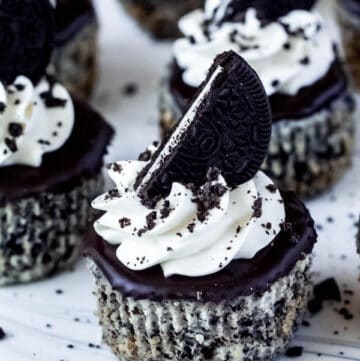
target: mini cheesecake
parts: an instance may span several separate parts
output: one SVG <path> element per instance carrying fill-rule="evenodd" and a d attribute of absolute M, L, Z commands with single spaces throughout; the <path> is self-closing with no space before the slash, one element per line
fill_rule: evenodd
<path fill-rule="evenodd" d="M 346 58 L 355 87 L 359 90 L 360 88 L 360 46 L 359 42 L 360 30 L 360 0 L 338 0 L 338 16 L 342 32 L 343 39 L 345 50 Z"/>
<path fill-rule="evenodd" d="M 88 98 L 91 94 L 95 84 L 97 76 L 97 60 L 98 24 L 96 14 L 91 0 L 57 0 L 55 11 L 56 28 L 55 47 L 52 57 L 52 70 L 57 78 L 73 93 L 84 98 Z"/>
<path fill-rule="evenodd" d="M 144 152 L 137 161 L 123 161 L 109 165 L 109 174 L 117 187 L 94 200 L 93 207 L 101 212 L 86 236 L 86 253 L 96 284 L 95 292 L 98 302 L 98 314 L 103 331 L 103 340 L 120 360 L 132 361 L 139 360 L 237 360 L 242 361 L 269 360 L 285 351 L 304 312 L 309 298 L 311 253 L 317 237 L 311 215 L 292 192 L 280 192 L 270 179 L 259 170 L 269 144 L 271 132 L 271 116 L 267 96 L 257 75 L 242 58 L 233 52 L 227 52 L 216 58 L 207 78 L 167 141 Z"/>
<path fill-rule="evenodd" d="M 165 39 L 178 37 L 180 34 L 177 24 L 179 18 L 188 12 L 203 6 L 204 0 L 120 0 L 126 11 L 147 31 L 153 36 L 158 39 Z"/>
<path fill-rule="evenodd" d="M 103 183 L 101 172 L 104 157 L 113 133 L 112 129 L 97 112 L 93 110 L 83 101 L 73 96 L 54 78 L 45 73 L 50 59 L 55 32 L 54 19 L 54 11 L 47 0 L 28 0 L 21 9 L 13 9 L 13 0 L 5 0 L 0 3 L 0 14 L 11 15 L 0 17 L 0 26 L 6 26 L 13 40 L 9 48 L 5 38 L 0 41 L 2 52 L 0 63 L 0 286 L 36 280 L 73 265 L 80 253 L 82 236 L 87 224 L 90 208 L 90 200 L 102 191 Z M 31 20 L 38 19 L 36 23 Z"/>
<path fill-rule="evenodd" d="M 314 196 L 328 188 L 338 180 L 351 163 L 354 139 L 354 114 L 355 104 L 352 90 L 337 52 L 328 35 L 320 15 L 312 7 L 315 1 L 297 1 L 283 0 L 279 6 L 272 7 L 265 1 L 258 0 L 253 9 L 247 0 L 241 3 L 233 2 L 208 1 L 204 11 L 198 10 L 187 15 L 179 23 L 185 37 L 175 42 L 174 48 L 174 58 L 170 66 L 170 71 L 164 83 L 160 101 L 160 126 L 164 137 L 168 133 L 187 108 L 203 78 L 206 66 L 218 52 L 231 49 L 237 52 L 252 64 L 262 80 L 271 104 L 273 124 L 272 137 L 269 149 L 269 154 L 263 165 L 263 169 L 281 188 L 293 190 L 303 196 Z"/>

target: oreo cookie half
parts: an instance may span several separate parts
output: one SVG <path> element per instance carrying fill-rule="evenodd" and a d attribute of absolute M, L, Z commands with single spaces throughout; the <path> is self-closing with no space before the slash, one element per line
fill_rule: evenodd
<path fill-rule="evenodd" d="M 47 66 L 49 62 L 54 42 L 54 11 L 49 0 L 0 0 L 0 49 L 1 53 L 0 60 L 0 80 L 6 83 L 11 83 L 19 75 L 23 75 L 31 79 L 35 85 L 45 73 Z"/>
<path fill-rule="evenodd" d="M 198 186 L 205 183 L 207 173 L 210 168 L 217 168 L 225 178 L 229 186 L 237 186 L 251 179 L 259 169 L 267 154 L 272 128 L 270 105 L 261 81 L 253 69 L 236 52 L 230 51 L 219 55 L 215 60 L 205 81 L 201 86 L 191 105 L 169 137 L 159 148 L 148 165 L 138 177 L 135 186 L 145 205 L 153 205 L 159 198 L 169 194 L 172 183 L 176 182 Z"/>

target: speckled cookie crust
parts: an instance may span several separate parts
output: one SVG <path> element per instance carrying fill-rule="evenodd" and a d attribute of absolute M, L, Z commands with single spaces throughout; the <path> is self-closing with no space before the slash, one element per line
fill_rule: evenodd
<path fill-rule="evenodd" d="M 312 256 L 308 255 L 304 260 L 299 261 L 290 273 L 273 284 L 268 292 L 222 302 L 218 304 L 210 302 L 206 303 L 181 300 L 166 300 L 162 301 L 138 300 L 123 296 L 120 292 L 113 290 L 103 274 L 91 259 L 87 262 L 95 278 L 96 284 L 96 295 L 98 302 L 98 314 L 103 330 L 103 341 L 110 346 L 115 355 L 122 361 L 160 361 L 164 360 L 199 361 L 207 360 L 226 361 L 234 360 L 241 361 L 268 361 L 285 350 L 307 305 L 310 290 L 309 271 Z"/>
<path fill-rule="evenodd" d="M 351 93 L 345 93 L 330 104 L 328 108 L 322 110 L 307 118 L 294 120 L 284 120 L 273 124 L 272 135 L 269 150 L 269 154 L 262 168 L 274 181 L 282 189 L 292 190 L 304 197 L 315 196 L 327 189 L 339 180 L 345 171 L 350 166 L 354 146 L 355 128 L 355 101 Z M 160 126 L 163 137 L 170 131 L 180 117 L 180 113 L 165 84 L 160 97 Z"/>
<path fill-rule="evenodd" d="M 177 25 L 178 21 L 182 16 L 195 9 L 203 7 L 204 0 L 120 0 L 127 12 L 137 20 L 143 28 L 151 33 L 154 37 L 159 39 L 174 38 L 180 36 L 180 33 Z"/>
<path fill-rule="evenodd" d="M 16 283 L 25 283 L 45 277 L 59 270 L 69 268 L 77 259 L 80 253 L 83 233 L 87 224 L 90 208 L 90 202 L 94 196 L 101 193 L 103 189 L 103 178 L 101 174 L 91 179 L 84 179 L 80 185 L 66 193 L 44 193 L 37 196 L 6 204 L 0 208 L 0 286 Z"/>
<path fill-rule="evenodd" d="M 352 78 L 355 87 L 360 91 L 360 40 L 359 42 L 360 34 L 360 17 L 352 14 L 342 8 L 340 4 L 338 6 L 338 17 L 341 27 L 341 31 L 344 44 L 346 59 Z"/>
<path fill-rule="evenodd" d="M 85 26 L 79 31 L 77 35 L 60 47 L 55 48 L 52 57 L 52 62 L 49 68 L 51 72 L 54 72 L 58 80 L 72 93 L 85 98 L 89 98 L 96 82 L 98 69 L 97 68 L 98 23 L 94 20 Z"/>

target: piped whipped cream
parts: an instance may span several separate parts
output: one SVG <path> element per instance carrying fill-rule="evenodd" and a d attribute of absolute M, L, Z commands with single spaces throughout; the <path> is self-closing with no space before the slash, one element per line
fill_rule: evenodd
<path fill-rule="evenodd" d="M 43 154 L 57 150 L 63 146 L 71 134 L 74 123 L 74 107 L 70 94 L 63 86 L 49 78 L 43 78 L 36 87 L 29 79 L 23 76 L 18 76 L 12 84 L 8 85 L 0 84 L 0 167 L 15 165 L 24 165 L 37 167 L 41 165 Z"/>
<path fill-rule="evenodd" d="M 328 71 L 335 58 L 335 53 L 332 42 L 323 25 L 323 19 L 316 11 L 294 10 L 276 21 L 264 24 L 260 21 L 254 8 L 248 8 L 241 21 L 221 21 L 227 12 L 230 1 L 208 0 L 206 4 L 205 10 L 196 10 L 182 18 L 179 22 L 179 26 L 185 37 L 176 41 L 174 45 L 174 56 L 179 66 L 184 69 L 183 80 L 189 86 L 198 87 L 205 78 L 209 67 L 216 55 L 227 50 L 233 50 L 243 57 L 257 72 L 264 85 L 266 91 L 269 96 L 277 92 L 293 96 L 303 88 L 311 85 L 323 77 Z"/>
<path fill-rule="evenodd" d="M 117 258 L 129 269 L 139 271 L 160 264 L 165 276 L 178 275 L 197 277 L 215 273 L 226 267 L 234 259 L 251 259 L 262 249 L 270 244 L 281 230 L 281 225 L 285 220 L 285 211 L 282 197 L 272 182 L 264 173 L 260 172 L 251 180 L 232 190 L 228 187 L 224 178 L 214 170 L 205 185 L 197 189 L 178 183 L 173 183 L 169 196 L 159 201 L 153 210 L 143 206 L 134 186 L 137 176 L 148 163 L 144 161 L 125 161 L 112 164 L 109 168 L 109 175 L 117 187 L 94 200 L 93 207 L 106 213 L 94 224 L 96 232 L 105 240 L 117 246 Z"/>

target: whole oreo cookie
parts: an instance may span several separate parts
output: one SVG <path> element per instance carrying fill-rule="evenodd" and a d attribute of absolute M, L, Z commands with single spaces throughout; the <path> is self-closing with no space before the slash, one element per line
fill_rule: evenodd
<path fill-rule="evenodd" d="M 203 84 L 189 109 L 175 128 L 168 141 L 164 142 L 154 155 L 150 163 L 138 177 L 135 187 L 139 187 L 139 193 L 145 204 L 151 204 L 159 198 L 168 194 L 173 182 L 179 182 L 185 184 L 203 185 L 206 181 L 206 176 L 210 168 L 217 168 L 225 178 L 229 186 L 237 186 L 251 179 L 259 169 L 267 154 L 271 133 L 272 124 L 270 107 L 266 93 L 260 80 L 254 70 L 239 55 L 231 51 L 222 54 L 216 58 L 207 78 Z"/>
<path fill-rule="evenodd" d="M 1 50 L 0 65 L 0 80 L 6 83 L 13 82 L 18 75 L 23 75 L 31 79 L 34 84 L 38 82 L 44 74 L 48 65 L 53 47 L 54 39 L 54 11 L 49 0 L 0 0 L 0 46 Z"/>
<path fill-rule="evenodd" d="M 238 21 L 243 19 L 244 14 L 247 9 L 251 8 L 255 8 L 257 11 L 258 17 L 265 23 L 273 21 L 287 14 L 291 11 L 296 10 L 310 10 L 315 4 L 316 0 L 278 0 L 274 1 L 266 0 L 232 0 L 227 6 L 227 11 L 223 12 L 224 16 L 219 22 Z"/>

